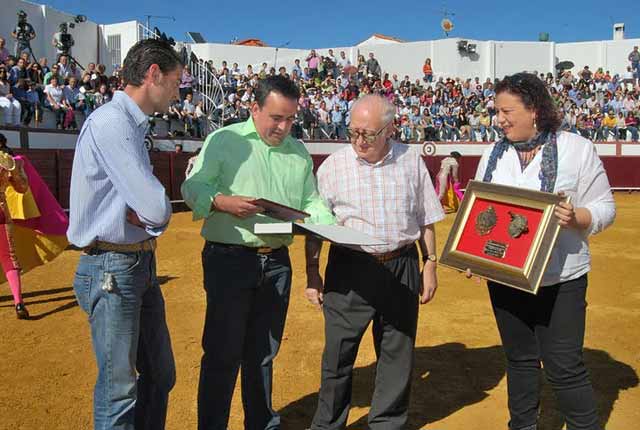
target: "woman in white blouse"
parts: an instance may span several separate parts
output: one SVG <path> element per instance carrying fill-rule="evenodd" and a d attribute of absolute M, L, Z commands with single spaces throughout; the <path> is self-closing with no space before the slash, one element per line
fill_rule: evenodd
<path fill-rule="evenodd" d="M 535 430 L 537 426 L 541 364 L 555 393 L 559 408 L 564 414 L 568 429 L 601 430 L 593 391 L 583 359 L 583 345 L 585 324 L 587 275 L 591 267 L 587 237 L 611 225 L 615 217 L 615 206 L 606 174 L 592 142 L 576 134 L 560 131 L 561 119 L 544 83 L 532 74 L 521 73 L 506 77 L 496 87 L 496 106 L 499 125 L 506 136 L 487 150 L 481 159 L 476 176 L 478 180 L 525 188 L 565 194 L 571 197 L 571 203 L 561 203 L 554 212 L 562 227 L 543 278 L 542 286 L 536 296 L 489 281 L 490 296 L 506 357 L 511 430 Z"/>
<path fill-rule="evenodd" d="M 20 126 L 21 110 L 21 106 L 19 102 L 12 94 L 11 86 L 8 80 L 8 69 L 3 65 L 0 68 L 0 111 L 4 116 L 4 124 L 12 126 Z"/>

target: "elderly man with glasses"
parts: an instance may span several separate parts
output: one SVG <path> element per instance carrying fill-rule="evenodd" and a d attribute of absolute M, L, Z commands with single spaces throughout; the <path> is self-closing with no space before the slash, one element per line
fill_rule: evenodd
<path fill-rule="evenodd" d="M 370 429 L 392 430 L 406 428 L 418 313 L 418 303 L 428 303 L 433 297 L 437 288 L 435 234 L 433 224 L 443 219 L 444 215 L 425 165 L 419 153 L 391 139 L 395 107 L 381 96 L 368 95 L 353 103 L 348 134 L 351 145 L 330 155 L 320 167 L 317 174 L 319 191 L 336 217 L 337 223 L 362 232 L 386 242 L 384 246 L 347 247 L 331 245 L 324 286 L 318 269 L 321 243 L 309 237 L 306 244 L 308 284 L 306 294 L 310 302 L 322 307 L 325 321 L 325 347 L 322 359 L 322 376 L 318 405 L 311 428 L 315 430 L 345 428 L 350 407 L 352 372 L 359 344 L 369 324 L 373 321 L 373 336 L 377 359 L 375 390 L 368 419 Z M 424 269 L 420 274 L 416 240 L 420 245 Z"/>

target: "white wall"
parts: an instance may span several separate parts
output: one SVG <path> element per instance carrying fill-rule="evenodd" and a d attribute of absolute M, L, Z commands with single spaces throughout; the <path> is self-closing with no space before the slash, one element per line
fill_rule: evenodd
<path fill-rule="evenodd" d="M 399 79 L 403 79 L 405 75 L 409 75 L 413 80 L 422 76 L 422 66 L 426 58 L 431 56 L 431 44 L 428 42 L 410 42 L 410 43 L 371 45 L 360 47 L 360 54 L 368 59 L 370 51 L 372 52 L 382 68 L 383 73 L 397 74 Z"/>
<path fill-rule="evenodd" d="M 357 46 L 361 48 L 366 48 L 372 45 L 386 45 L 402 43 L 395 40 L 386 39 L 377 37 L 378 36 L 371 36 L 371 37 L 359 43 Z"/>
<path fill-rule="evenodd" d="M 358 52 L 368 58 L 368 52 L 373 52 L 384 72 L 395 73 L 401 78 L 408 74 L 412 80 L 422 77 L 422 68 L 425 58 L 431 58 L 435 77 L 461 77 L 498 78 L 521 71 L 536 71 L 540 73 L 554 72 L 556 61 L 572 60 L 576 65 L 574 72 L 580 71 L 587 64 L 593 69 L 603 67 L 613 73 L 622 73 L 628 65 L 627 56 L 634 45 L 640 45 L 640 39 L 630 39 L 619 41 L 603 41 L 570 43 L 536 42 L 484 41 L 463 39 L 477 45 L 476 55 L 462 55 L 458 52 L 457 43 L 461 38 L 450 38 L 441 40 L 332 48 L 336 57 L 342 49 L 355 65 Z M 230 67 L 233 62 L 238 62 L 241 69 L 245 69 L 247 64 L 252 64 L 256 71 L 262 62 L 266 62 L 270 68 L 274 63 L 275 48 L 248 47 L 232 45 L 207 43 L 190 45 L 196 55 L 207 60 L 213 60 L 216 67 L 220 66 L 222 60 L 226 60 Z M 309 50 L 281 48 L 278 52 L 278 66 L 284 66 L 290 69 L 295 58 L 300 58 L 302 67 Z M 329 48 L 315 49 L 319 54 L 324 55 Z"/>
<path fill-rule="evenodd" d="M 489 48 L 490 42 L 486 42 L 468 39 L 452 38 L 433 41 L 433 49 L 431 55 L 432 65 L 435 77 L 464 77 L 466 78 L 479 77 L 483 82 L 486 77 L 490 77 L 489 71 L 487 67 L 490 52 Z M 458 41 L 466 39 L 468 43 L 477 44 L 476 55 L 461 54 L 458 50 Z M 422 75 L 422 63 L 419 70 Z"/>
<path fill-rule="evenodd" d="M 0 132 L 4 135 L 7 140 L 7 146 L 11 148 L 19 148 L 21 147 L 20 142 L 20 132 L 16 131 L 8 130 L 0 130 Z"/>
<path fill-rule="evenodd" d="M 120 35 L 121 41 L 121 63 L 116 66 L 121 66 L 128 51 L 139 39 L 138 21 L 128 21 L 122 23 L 103 25 L 100 26 L 101 32 L 100 62 L 106 65 L 106 71 L 108 74 L 112 73 L 116 65 L 111 64 L 110 57 L 107 47 L 108 36 L 116 35 Z"/>
<path fill-rule="evenodd" d="M 524 71 L 543 73 L 553 72 L 555 64 L 552 59 L 553 43 L 547 42 L 500 42 L 496 41 L 494 57 L 495 77 L 501 78 L 514 73 Z"/>
<path fill-rule="evenodd" d="M 589 65 L 590 69 L 594 72 L 600 67 L 611 72 L 611 74 L 622 74 L 626 69 L 629 64 L 627 58 L 634 46 L 640 45 L 640 39 L 625 39 L 627 40 L 611 41 L 587 42 L 557 44 L 556 55 L 559 61 L 568 60 L 574 62 L 575 66 L 572 71 L 576 73 L 583 69 L 584 65 Z"/>
<path fill-rule="evenodd" d="M 258 72 L 262 63 L 265 62 L 271 67 L 276 59 L 276 51 L 274 47 L 263 47 L 241 46 L 225 44 L 208 43 L 204 44 L 191 44 L 191 50 L 197 56 L 206 60 L 212 60 L 215 68 L 220 68 L 222 61 L 226 60 L 230 68 L 233 63 L 238 63 L 240 70 L 245 71 L 248 65 L 252 65 L 254 71 Z M 305 66 L 304 60 L 308 54 L 310 50 L 283 48 L 279 48 L 277 55 L 277 66 L 286 66 L 289 71 L 293 65 L 296 58 L 301 59 L 301 67 Z"/>

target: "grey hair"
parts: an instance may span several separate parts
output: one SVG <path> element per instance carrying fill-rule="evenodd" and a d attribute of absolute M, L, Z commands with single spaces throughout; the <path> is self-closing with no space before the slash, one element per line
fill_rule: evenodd
<path fill-rule="evenodd" d="M 396 108 L 389 100 L 382 96 L 375 94 L 368 94 L 356 100 L 352 106 L 351 112 L 356 110 L 361 104 L 367 104 L 378 105 L 382 113 L 382 123 L 386 125 L 387 124 L 392 121 L 395 116 L 396 112 Z"/>

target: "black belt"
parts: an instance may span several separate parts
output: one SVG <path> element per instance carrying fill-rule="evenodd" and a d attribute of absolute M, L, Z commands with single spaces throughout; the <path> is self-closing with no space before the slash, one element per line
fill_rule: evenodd
<path fill-rule="evenodd" d="M 271 254 L 283 248 L 281 247 L 276 248 L 266 247 L 251 247 L 242 245 L 221 243 L 219 242 L 206 241 L 207 244 L 224 248 L 248 252 L 256 254 L 260 254 L 264 255 Z"/>
<path fill-rule="evenodd" d="M 379 262 L 386 262 L 404 255 L 417 248 L 416 247 L 415 242 L 411 244 L 407 245 L 385 253 L 369 253 L 362 251 L 355 250 L 350 248 L 342 247 L 337 246 L 336 248 L 341 252 L 345 252 L 353 254 L 362 257 L 374 259 Z"/>

